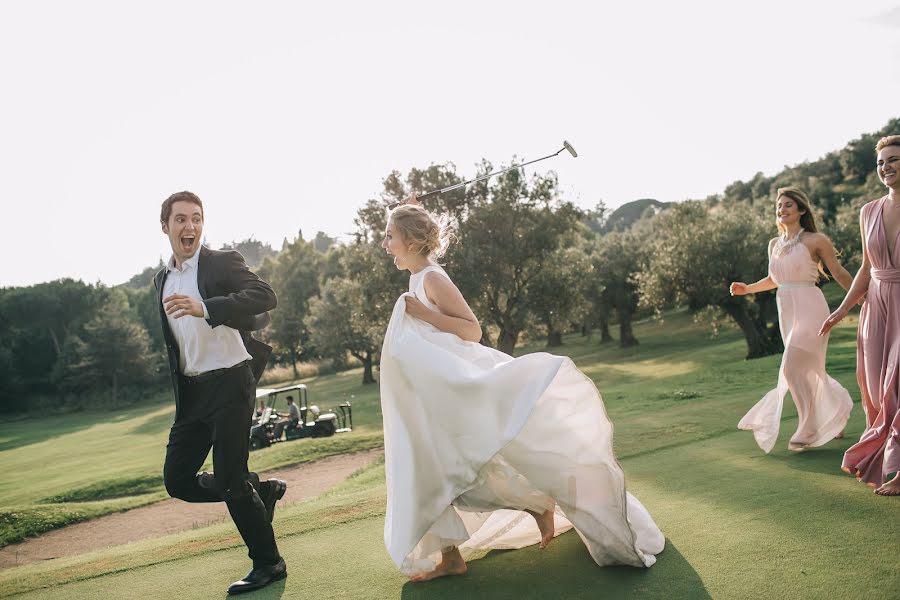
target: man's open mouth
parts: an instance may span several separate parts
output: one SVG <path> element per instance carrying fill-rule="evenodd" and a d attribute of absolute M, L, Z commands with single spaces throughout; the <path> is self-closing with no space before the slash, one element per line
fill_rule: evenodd
<path fill-rule="evenodd" d="M 185 236 L 180 239 L 182 247 L 186 250 L 190 250 L 193 246 L 195 241 L 195 236 Z"/>

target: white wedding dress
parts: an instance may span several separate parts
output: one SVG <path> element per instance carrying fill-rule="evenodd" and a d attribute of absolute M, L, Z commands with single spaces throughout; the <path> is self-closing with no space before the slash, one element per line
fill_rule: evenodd
<path fill-rule="evenodd" d="M 649 568 L 664 545 L 664 537 L 640 502 L 625 490 L 624 475 L 613 454 L 612 427 L 596 386 L 568 358 L 539 352 L 516 358 L 476 343 L 468 342 L 407 315 L 403 295 L 395 304 L 381 353 L 380 388 L 384 424 L 387 497 L 385 543 L 392 559 L 406 576 L 433 570 L 439 561 L 442 549 L 456 544 L 465 556 L 478 549 L 520 548 L 541 541 L 537 523 L 524 509 L 540 512 L 554 508 L 557 535 L 574 527 L 598 565 L 622 564 Z M 446 274 L 440 267 L 430 266 L 410 277 L 410 293 L 435 310 L 423 291 L 426 272 Z"/>

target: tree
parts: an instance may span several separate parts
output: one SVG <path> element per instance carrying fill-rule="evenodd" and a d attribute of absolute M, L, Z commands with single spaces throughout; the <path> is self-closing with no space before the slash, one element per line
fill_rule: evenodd
<path fill-rule="evenodd" d="M 23 388 L 33 392 L 47 392 L 52 390 L 51 372 L 62 351 L 62 344 L 69 334 L 76 331 L 95 314 L 96 306 L 103 303 L 109 293 L 108 289 L 100 285 L 94 286 L 70 279 L 60 280 L 6 290 L 0 299 L 0 321 L 5 322 L 4 344 L 11 353 L 12 367 Z"/>
<path fill-rule="evenodd" d="M 868 176 L 865 183 L 856 197 L 847 199 L 838 206 L 833 223 L 827 230 L 842 263 L 851 273 L 855 273 L 862 261 L 861 236 L 859 217 L 861 208 L 868 202 L 881 196 L 885 193 L 885 189 L 874 170 Z"/>
<path fill-rule="evenodd" d="M 839 153 L 839 161 L 844 178 L 851 181 L 860 182 L 864 181 L 869 173 L 874 169 L 875 157 L 875 145 L 880 137 L 880 133 L 863 134 L 861 137 L 851 141 Z"/>
<path fill-rule="evenodd" d="M 221 250 L 236 250 L 243 256 L 247 265 L 252 269 L 262 264 L 264 259 L 275 256 L 276 252 L 272 247 L 267 244 L 254 239 L 251 237 L 241 241 L 223 245 Z"/>
<path fill-rule="evenodd" d="M 637 345 L 638 341 L 633 332 L 632 319 L 638 309 L 640 297 L 636 277 L 644 268 L 647 261 L 646 242 L 644 236 L 632 231 L 610 233 L 598 239 L 592 258 L 595 276 L 604 291 L 603 302 L 610 308 L 616 311 L 620 328 L 620 346 L 625 347 Z"/>
<path fill-rule="evenodd" d="M 373 367 L 377 360 L 384 334 L 395 302 L 408 286 L 408 273 L 396 269 L 390 258 L 380 246 L 388 219 L 388 203 L 403 199 L 414 191 L 446 186 L 460 181 L 452 171 L 452 165 L 433 165 L 425 169 L 412 169 L 405 181 L 398 171 L 391 172 L 383 183 L 383 190 L 380 198 L 371 199 L 358 210 L 355 220 L 356 228 L 353 243 L 332 247 L 325 256 L 322 271 L 322 285 L 320 297 L 310 301 L 309 315 L 305 320 L 310 332 L 312 340 L 320 354 L 341 360 L 347 352 L 362 362 L 364 368 L 363 383 L 375 383 Z M 442 202 L 452 205 L 464 196 L 464 190 L 440 197 Z"/>
<path fill-rule="evenodd" d="M 586 316 L 586 320 L 584 328 L 586 335 L 594 326 L 599 327 L 601 336 L 600 343 L 605 344 L 614 341 L 609 329 L 610 319 L 610 315 L 612 308 L 610 299 L 606 289 L 600 282 L 599 277 L 593 277 L 588 279 L 588 285 L 586 291 L 586 297 L 590 304 L 590 310 Z M 596 271 L 596 264 L 594 268 Z"/>
<path fill-rule="evenodd" d="M 309 300 L 319 294 L 319 283 L 323 262 L 323 255 L 317 250 L 314 242 L 307 242 L 300 237 L 286 244 L 275 260 L 267 259 L 259 270 L 259 275 L 270 283 L 277 292 L 279 299 L 279 306 L 272 314 L 272 323 L 267 332 L 267 339 L 275 344 L 277 349 L 282 350 L 288 354 L 295 378 L 299 377 L 297 366 L 298 360 L 311 357 L 314 351 L 305 319 L 309 311 Z"/>
<path fill-rule="evenodd" d="M 731 296 L 728 289 L 730 281 L 755 281 L 767 272 L 766 247 L 771 236 L 771 224 L 745 204 L 736 204 L 727 211 L 708 212 L 700 202 L 685 202 L 674 207 L 657 218 L 649 244 L 650 256 L 647 269 L 637 276 L 639 291 L 643 302 L 659 311 L 673 301 L 685 303 L 692 312 L 708 306 L 718 306 L 736 322 L 745 337 L 748 349 L 747 359 L 774 354 L 777 348 L 754 313 L 755 307 L 742 296 Z"/>
<path fill-rule="evenodd" d="M 538 272 L 528 285 L 525 296 L 525 304 L 546 335 L 548 348 L 562 345 L 562 333 L 571 323 L 582 321 L 590 309 L 586 288 L 592 277 L 592 265 L 582 247 L 573 246 L 559 249 L 549 256 L 543 269 Z"/>
<path fill-rule="evenodd" d="M 21 392 L 21 385 L 15 370 L 11 351 L 0 343 L 0 413 L 8 413 L 24 411 L 27 407 L 19 401 L 19 396 Z"/>
<path fill-rule="evenodd" d="M 62 390 L 76 393 L 88 390 L 108 390 L 112 405 L 118 405 L 120 386 L 145 384 L 153 378 L 156 364 L 149 348 L 149 340 L 146 330 L 129 315 L 126 296 L 123 292 L 113 293 L 90 321 L 85 324 L 80 334 L 72 334 L 66 339 L 60 359 L 54 369 L 54 379 Z"/>
<path fill-rule="evenodd" d="M 318 231 L 313 241 L 313 245 L 317 251 L 323 254 L 327 253 L 328 250 L 337 243 L 336 239 L 329 236 L 322 231 Z"/>
<path fill-rule="evenodd" d="M 556 174 L 536 176 L 528 182 L 519 170 L 441 195 L 438 203 L 426 204 L 426 208 L 447 213 L 457 221 L 459 243 L 451 247 L 446 258 L 448 270 L 485 329 L 484 344 L 489 338 L 488 329 L 491 325 L 499 330 L 498 348 L 510 354 L 531 313 L 527 305 L 538 300 L 534 293 L 527 299 L 528 285 L 550 263 L 549 258 L 557 249 L 574 240 L 573 233 L 584 215 L 571 203 L 559 201 Z M 404 178 L 396 170 L 386 178 L 381 200 L 371 200 L 358 212 L 356 243 L 376 246 L 381 240 L 387 219 L 386 202 L 402 199 L 411 192 L 445 187 L 462 181 L 451 163 L 413 170 Z M 368 273 L 375 302 L 390 306 L 406 285 L 407 274 L 397 274 L 396 270 L 378 270 L 373 264 Z M 478 166 L 478 175 L 490 172 L 493 166 L 485 160 Z M 382 265 L 389 265 L 382 251 L 378 249 Z"/>
<path fill-rule="evenodd" d="M 528 182 L 518 170 L 494 178 L 493 183 L 483 182 L 470 188 L 465 211 L 461 211 L 458 233 L 459 243 L 448 256 L 455 282 L 485 325 L 490 324 L 498 329 L 497 349 L 511 354 L 530 314 L 529 305 L 539 301 L 533 292 L 529 301 L 529 287 L 545 268 L 550 268 L 553 253 L 574 239 L 574 234 L 583 215 L 573 204 L 559 200 L 556 174 L 536 175 Z M 490 170 L 490 164 L 485 162 L 481 170 Z"/>
<path fill-rule="evenodd" d="M 152 286 L 153 280 L 157 272 L 166 266 L 165 265 L 161 258 L 158 265 L 154 267 L 147 267 L 139 273 L 133 276 L 126 282 L 120 285 L 123 287 L 138 290 L 144 289 L 148 286 Z"/>
<path fill-rule="evenodd" d="M 393 170 L 383 182 L 383 189 L 379 198 L 369 200 L 358 212 L 354 222 L 356 226 L 355 239 L 356 243 L 369 243 L 380 244 L 386 227 L 389 212 L 387 207 L 391 203 L 399 201 L 414 193 L 446 187 L 459 183 L 463 180 L 456 175 L 454 166 L 450 163 L 443 165 L 432 165 L 425 169 L 412 168 L 404 180 L 399 172 Z M 467 190 L 462 188 L 440 195 L 438 200 L 428 200 L 425 206 L 428 210 L 445 212 L 458 217 L 466 212 L 468 200 Z"/>
<path fill-rule="evenodd" d="M 339 357 L 348 352 L 360 361 L 364 367 L 363 384 L 375 383 L 373 366 L 383 340 L 384 329 L 373 323 L 365 305 L 364 286 L 359 280 L 341 277 L 331 279 L 324 284 L 320 296 L 311 300 L 309 314 L 306 321 L 313 341 L 323 356 Z"/>

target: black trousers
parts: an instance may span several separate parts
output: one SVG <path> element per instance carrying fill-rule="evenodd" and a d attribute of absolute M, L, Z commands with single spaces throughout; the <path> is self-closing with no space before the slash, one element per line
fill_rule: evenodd
<path fill-rule="evenodd" d="M 189 502 L 226 502 L 230 514 L 247 548 L 255 566 L 275 564 L 280 558 L 272 527 L 259 494 L 261 485 L 257 474 L 248 472 L 249 430 L 255 398 L 255 379 L 248 364 L 241 364 L 214 378 L 197 383 L 181 377 L 179 408 L 170 432 L 164 468 L 165 487 L 171 496 Z M 198 472 L 205 460 L 212 448 L 214 476 Z"/>

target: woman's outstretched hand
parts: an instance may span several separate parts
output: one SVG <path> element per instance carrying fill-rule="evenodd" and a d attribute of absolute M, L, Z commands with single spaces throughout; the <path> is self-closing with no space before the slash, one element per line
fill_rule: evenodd
<path fill-rule="evenodd" d="M 738 296 L 745 295 L 749 293 L 749 287 L 746 283 L 740 282 L 731 282 L 729 289 L 731 296 Z"/>
<path fill-rule="evenodd" d="M 848 310 L 839 308 L 832 313 L 823 323 L 818 333 L 819 337 L 825 335 L 838 323 L 846 317 L 849 311 Z"/>

